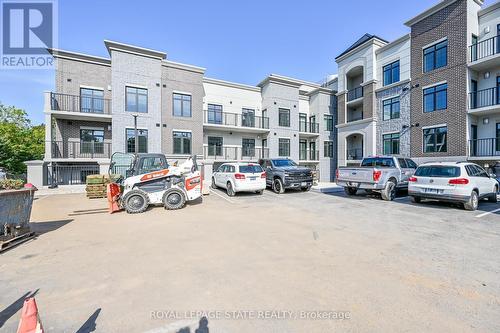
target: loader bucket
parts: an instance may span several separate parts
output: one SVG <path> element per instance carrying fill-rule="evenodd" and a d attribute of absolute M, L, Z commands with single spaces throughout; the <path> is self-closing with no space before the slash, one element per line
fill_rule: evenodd
<path fill-rule="evenodd" d="M 107 197 L 109 209 L 109 213 L 113 213 L 121 210 L 119 203 L 120 195 L 121 191 L 120 189 L 120 185 L 119 185 L 115 183 L 111 183 L 107 185 Z"/>

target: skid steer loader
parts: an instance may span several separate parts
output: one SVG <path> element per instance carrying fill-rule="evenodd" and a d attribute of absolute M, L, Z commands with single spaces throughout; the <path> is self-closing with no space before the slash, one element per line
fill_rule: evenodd
<path fill-rule="evenodd" d="M 200 172 L 196 160 L 196 156 L 192 156 L 180 165 L 175 164 L 169 165 L 164 155 L 160 154 L 136 154 L 114 153 L 111 157 L 110 172 L 117 179 L 108 185 L 107 192 L 110 213 L 124 209 L 129 213 L 142 213 L 151 205 L 163 205 L 166 209 L 173 210 L 183 208 L 187 201 L 196 200 L 202 196 L 202 184 Z"/>

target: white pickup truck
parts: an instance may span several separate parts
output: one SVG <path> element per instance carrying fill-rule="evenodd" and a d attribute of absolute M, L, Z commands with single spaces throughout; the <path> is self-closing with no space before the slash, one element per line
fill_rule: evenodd
<path fill-rule="evenodd" d="M 389 156 L 377 156 L 375 157 L 368 157 L 363 159 L 360 167 L 342 167 L 337 169 L 336 178 L 336 184 L 343 187 L 347 195 L 355 195 L 360 188 L 368 192 L 374 191 L 380 192 L 383 200 L 392 201 L 396 196 L 397 189 L 403 189 L 408 187 L 408 181 L 417 168 L 417 164 L 412 160 L 408 158 Z"/>

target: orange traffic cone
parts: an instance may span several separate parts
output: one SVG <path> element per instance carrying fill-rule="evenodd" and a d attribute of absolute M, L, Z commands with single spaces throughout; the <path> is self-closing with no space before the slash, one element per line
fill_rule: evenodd
<path fill-rule="evenodd" d="M 38 311 L 36 303 L 35 298 L 27 298 L 24 302 L 21 314 L 21 319 L 18 328 L 17 333 L 43 333 L 44 331 L 41 322 L 39 318 Z"/>

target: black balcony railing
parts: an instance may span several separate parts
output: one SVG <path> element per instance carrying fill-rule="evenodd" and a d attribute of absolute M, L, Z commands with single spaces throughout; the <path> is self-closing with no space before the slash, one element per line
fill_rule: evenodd
<path fill-rule="evenodd" d="M 488 138 L 486 139 L 481 139 L 469 140 L 469 153 L 471 157 L 483 157 L 496 156 L 500 156 L 500 138 Z"/>
<path fill-rule="evenodd" d="M 495 88 L 490 88 L 469 93 L 469 109 L 476 109 L 500 104 L 500 97 L 498 87 L 493 87 Z"/>
<path fill-rule="evenodd" d="M 360 87 L 357 87 L 348 91 L 347 96 L 347 102 L 349 102 L 360 98 L 363 97 L 363 86 L 358 86 Z"/>
<path fill-rule="evenodd" d="M 347 114 L 347 123 L 356 121 L 364 119 L 363 118 L 363 113 L 355 113 L 351 111 L 348 111 Z"/>
<path fill-rule="evenodd" d="M 231 147 L 211 145 L 212 146 L 204 146 L 204 158 L 207 159 L 224 160 L 231 161 L 250 160 L 255 161 L 262 158 L 269 158 L 269 148 L 255 147 Z"/>
<path fill-rule="evenodd" d="M 56 163 L 45 170 L 45 177 L 47 185 L 81 185 L 86 183 L 86 178 L 90 175 L 99 174 L 99 166 L 97 163 L 93 164 L 67 165 L 60 165 Z"/>
<path fill-rule="evenodd" d="M 301 149 L 299 149 L 299 160 L 302 161 L 319 161 L 319 151 L 315 150 Z"/>
<path fill-rule="evenodd" d="M 347 152 L 347 160 L 362 160 L 363 158 L 363 152 L 361 148 L 357 148 L 359 149 L 348 149 Z"/>
<path fill-rule="evenodd" d="M 228 126 L 243 127 L 265 129 L 269 129 L 269 117 L 264 117 L 245 114 L 232 113 L 212 111 L 204 111 L 204 123 L 207 124 L 225 125 Z"/>
<path fill-rule="evenodd" d="M 86 96 L 74 95 L 63 94 L 59 93 L 50 93 L 51 110 L 58 111 L 77 112 L 81 113 L 104 114 L 111 114 L 111 100 L 102 98 Z"/>
<path fill-rule="evenodd" d="M 499 36 L 495 36 L 490 38 L 469 46 L 469 50 L 470 60 L 472 62 L 500 53 L 500 41 Z"/>
<path fill-rule="evenodd" d="M 97 158 L 111 158 L 112 152 L 111 143 L 107 142 L 97 142 L 75 141 L 53 141 L 47 144 L 51 144 L 52 158 Z"/>
<path fill-rule="evenodd" d="M 310 133 L 319 133 L 319 124 L 317 123 L 301 121 L 299 121 L 299 132 Z"/>

